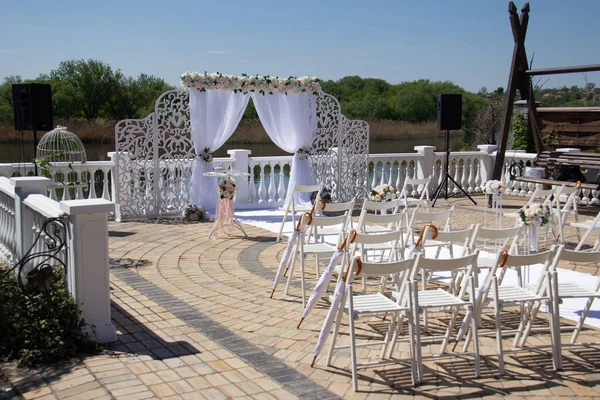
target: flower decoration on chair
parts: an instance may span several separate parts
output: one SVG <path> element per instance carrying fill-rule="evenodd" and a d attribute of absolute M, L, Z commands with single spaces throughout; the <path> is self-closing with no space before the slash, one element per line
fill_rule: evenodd
<path fill-rule="evenodd" d="M 488 180 L 483 186 L 483 193 L 485 194 L 492 195 L 496 195 L 501 194 L 504 192 L 504 188 L 505 186 L 503 182 L 498 180 Z"/>
<path fill-rule="evenodd" d="M 536 203 L 531 203 L 533 204 L 526 205 L 519 210 L 517 214 L 517 221 L 519 225 L 527 225 L 542 226 L 550 222 L 551 213 L 551 209 L 548 205 L 544 204 Z"/>
<path fill-rule="evenodd" d="M 299 149 L 297 152 L 298 158 L 299 160 L 303 160 L 308 158 L 310 154 L 310 152 L 309 150 Z"/>
<path fill-rule="evenodd" d="M 188 205 L 185 210 L 184 217 L 185 220 L 192 221 L 200 221 L 204 219 L 206 215 L 206 211 L 202 206 L 192 205 Z"/>
<path fill-rule="evenodd" d="M 375 187 L 371 189 L 370 200 L 373 201 L 390 201 L 396 198 L 396 192 L 397 192 L 395 188 L 387 184 L 382 184 Z"/>
<path fill-rule="evenodd" d="M 235 197 L 235 192 L 237 189 L 234 179 L 224 179 L 219 183 L 218 188 L 218 192 L 220 200 L 221 199 L 231 200 Z"/>
<path fill-rule="evenodd" d="M 211 163 L 213 160 L 213 155 L 210 151 L 210 149 L 211 148 L 207 147 L 197 156 L 200 158 L 205 162 L 207 163 Z"/>
<path fill-rule="evenodd" d="M 181 85 L 185 87 L 190 87 L 202 91 L 218 89 L 244 93 L 253 92 L 257 92 L 262 94 L 285 93 L 301 93 L 306 92 L 315 94 L 321 90 L 319 78 L 306 76 L 302 77 L 293 77 L 283 78 L 257 75 L 251 76 L 244 74 L 238 76 L 223 74 L 218 72 L 212 73 L 185 72 L 181 77 Z"/>

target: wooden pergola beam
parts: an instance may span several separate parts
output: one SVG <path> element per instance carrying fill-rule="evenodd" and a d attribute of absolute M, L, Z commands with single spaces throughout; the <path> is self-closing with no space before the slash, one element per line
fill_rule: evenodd
<path fill-rule="evenodd" d="M 531 69 L 525 71 L 525 75 L 530 76 L 546 75 L 555 74 L 575 73 L 590 72 L 600 71 L 600 64 L 591 64 L 593 65 L 575 66 L 562 67 L 539 69 Z"/>

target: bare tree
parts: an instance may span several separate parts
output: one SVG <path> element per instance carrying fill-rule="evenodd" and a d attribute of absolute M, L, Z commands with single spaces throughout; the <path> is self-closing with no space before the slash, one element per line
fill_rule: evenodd
<path fill-rule="evenodd" d="M 479 110 L 475 118 L 472 126 L 470 130 L 474 135 L 477 143 L 486 144 L 497 144 L 497 133 L 499 132 L 503 115 L 504 107 L 503 102 L 499 101 L 490 103 L 488 106 Z"/>

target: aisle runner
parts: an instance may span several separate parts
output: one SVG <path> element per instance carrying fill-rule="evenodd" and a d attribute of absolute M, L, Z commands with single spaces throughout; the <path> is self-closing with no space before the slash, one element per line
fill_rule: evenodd
<path fill-rule="evenodd" d="M 278 232 L 283 216 L 283 211 L 269 210 L 256 210 L 254 211 L 236 211 L 236 217 L 242 222 L 276 233 Z M 587 287 L 593 288 L 596 283 L 598 278 L 587 274 L 569 270 L 559 269 L 559 277 L 561 282 L 574 282 Z M 577 322 L 587 299 L 565 299 L 560 306 L 560 316 Z M 585 324 L 600 328 L 600 299 L 594 302 L 586 319 Z M 526 283 L 535 284 L 540 271 L 541 265 L 529 267 L 528 277 L 525 277 Z M 509 270 L 504 279 L 505 284 L 517 284 L 517 276 L 515 270 Z M 292 217 L 288 215 L 287 221 L 284 227 L 283 235 L 288 236 L 293 232 Z M 493 259 L 494 255 L 490 253 L 480 252 L 480 258 Z"/>

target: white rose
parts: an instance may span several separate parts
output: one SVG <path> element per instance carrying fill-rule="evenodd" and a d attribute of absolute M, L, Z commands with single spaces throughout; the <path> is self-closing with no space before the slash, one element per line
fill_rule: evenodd
<path fill-rule="evenodd" d="M 499 186 L 496 182 L 492 182 L 490 186 L 490 187 L 492 190 L 496 190 L 500 187 Z"/>
<path fill-rule="evenodd" d="M 545 215 L 545 211 L 541 209 L 537 209 L 535 212 L 536 215 L 540 217 L 543 217 Z"/>
<path fill-rule="evenodd" d="M 375 200 L 378 201 L 382 200 L 381 199 L 381 197 L 379 194 L 375 196 Z"/>

